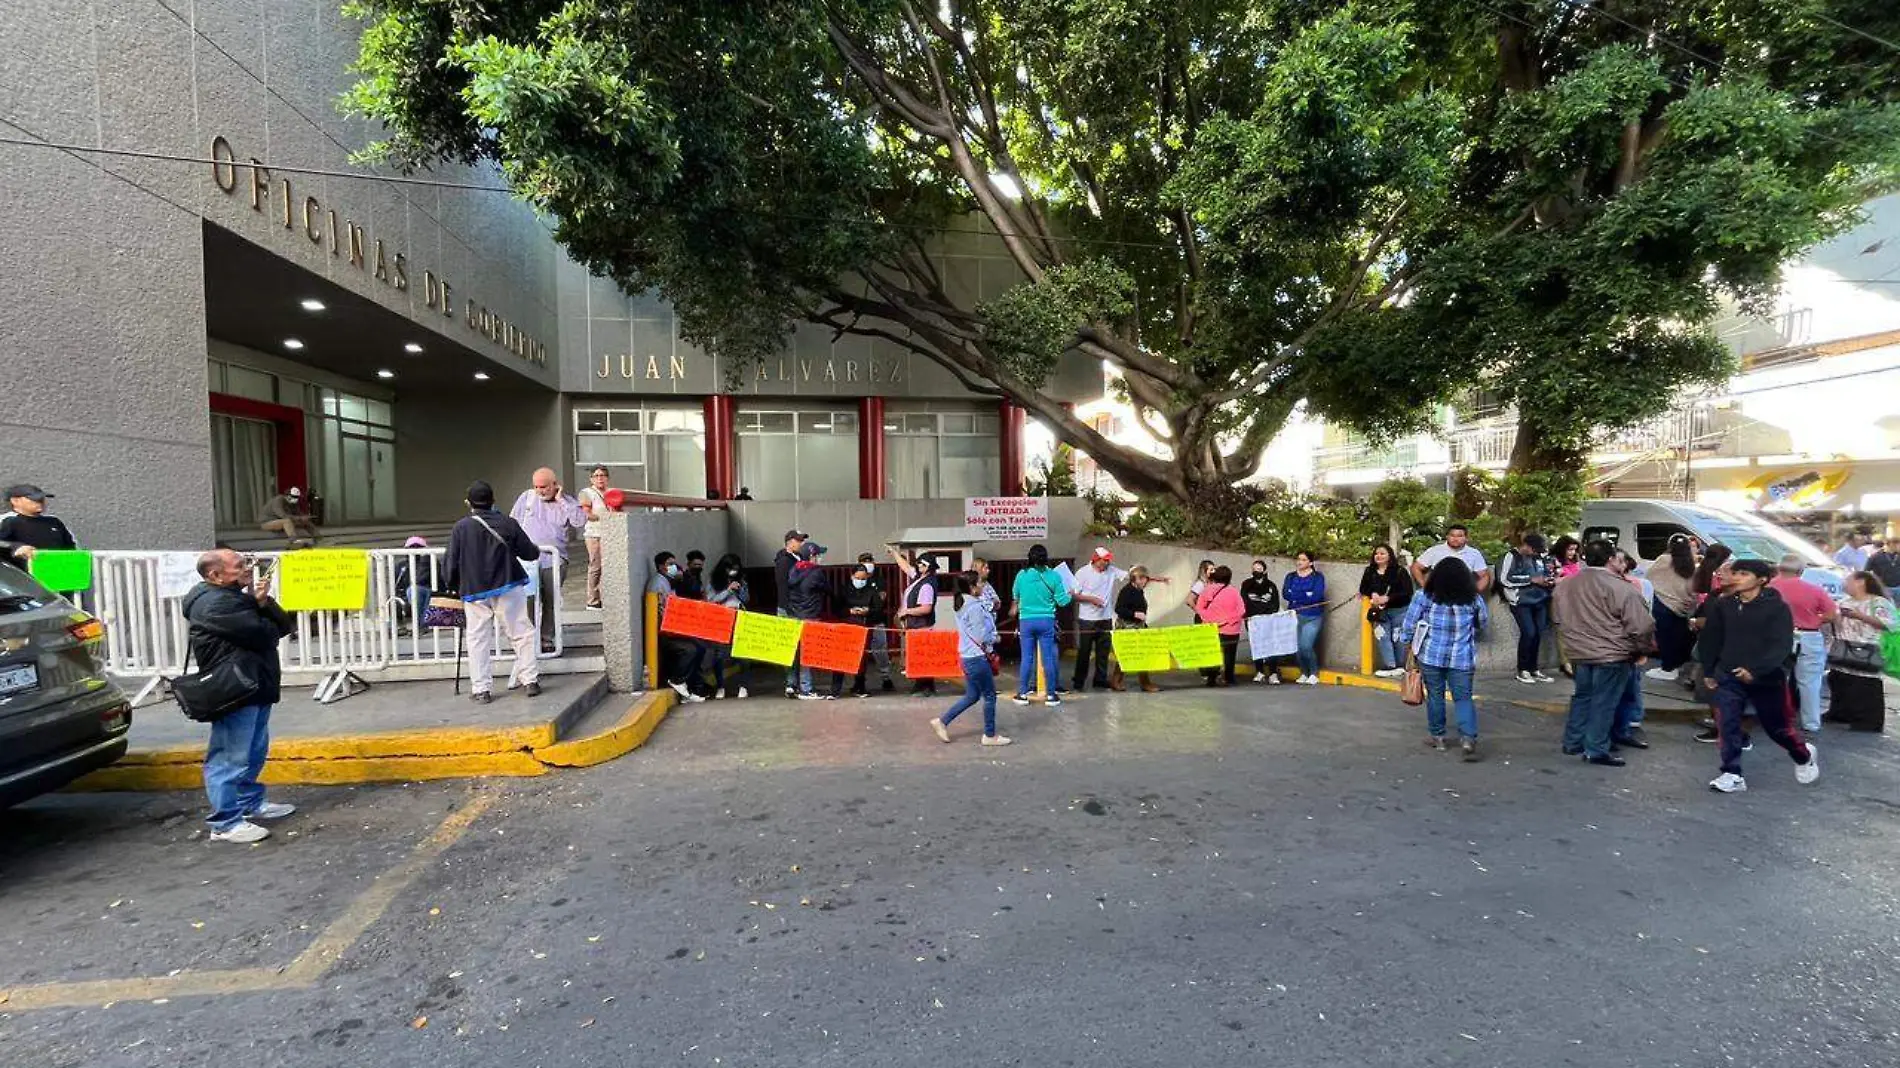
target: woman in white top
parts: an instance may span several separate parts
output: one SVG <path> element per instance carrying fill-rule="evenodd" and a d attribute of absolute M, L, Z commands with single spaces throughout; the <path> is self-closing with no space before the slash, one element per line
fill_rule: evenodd
<path fill-rule="evenodd" d="M 601 521 L 609 512 L 605 499 L 609 478 L 609 470 L 604 466 L 597 465 L 590 472 L 589 485 L 580 491 L 578 499 L 587 520 L 582 532 L 588 560 L 585 608 L 592 611 L 601 611 L 601 582 L 602 570 Z"/>
<path fill-rule="evenodd" d="M 1880 732 L 1884 727 L 1885 703 L 1881 668 L 1876 666 L 1885 633 L 1896 626 L 1896 608 L 1878 577 L 1866 570 L 1852 572 L 1845 581 L 1846 600 L 1841 602 L 1834 646 L 1830 651 L 1829 679 L 1831 706 L 1823 721 L 1838 723 L 1857 731 Z M 1873 661 L 1859 659 L 1872 653 Z"/>

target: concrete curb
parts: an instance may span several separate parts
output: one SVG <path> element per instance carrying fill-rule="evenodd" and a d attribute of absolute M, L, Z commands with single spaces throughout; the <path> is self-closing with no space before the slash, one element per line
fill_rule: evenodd
<path fill-rule="evenodd" d="M 572 725 L 565 710 L 547 722 L 503 729 L 463 727 L 294 739 L 275 745 L 261 781 L 269 785 L 336 785 L 463 778 L 542 776 L 557 768 L 594 766 L 612 760 L 643 746 L 677 701 L 671 689 L 634 695 L 624 712 L 595 734 L 557 740 L 562 728 Z M 66 789 L 82 791 L 160 791 L 201 789 L 203 749 L 170 748 L 133 753 L 121 762 L 85 776 Z"/>

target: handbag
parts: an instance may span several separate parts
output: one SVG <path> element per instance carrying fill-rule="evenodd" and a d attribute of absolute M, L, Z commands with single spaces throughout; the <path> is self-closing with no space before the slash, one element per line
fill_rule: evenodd
<path fill-rule="evenodd" d="M 463 603 L 459 598 L 446 596 L 431 596 L 424 608 L 421 622 L 423 627 L 431 629 L 459 629 L 465 626 L 465 612 Z"/>
<path fill-rule="evenodd" d="M 253 703 L 263 684 L 255 659 L 250 656 L 232 656 L 208 671 L 189 673 L 166 679 L 175 700 L 186 717 L 196 722 L 213 723 Z M 188 649 L 184 666 L 189 668 L 194 651 Z"/>
<path fill-rule="evenodd" d="M 1419 706 L 1425 702 L 1425 688 L 1421 670 L 1415 657 L 1408 657 L 1408 662 L 1399 690 L 1401 702 L 1408 706 Z"/>
<path fill-rule="evenodd" d="M 1867 642 L 1840 641 L 1835 643 L 1828 655 L 1829 667 L 1876 675 L 1885 671 L 1887 664 L 1881 645 Z"/>

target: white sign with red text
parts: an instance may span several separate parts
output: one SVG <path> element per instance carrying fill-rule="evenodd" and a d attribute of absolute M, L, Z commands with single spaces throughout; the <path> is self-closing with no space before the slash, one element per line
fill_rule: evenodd
<path fill-rule="evenodd" d="M 1049 530 L 1049 503 L 1047 497 L 966 497 L 965 525 L 983 530 L 987 539 L 994 541 L 1047 539 Z"/>

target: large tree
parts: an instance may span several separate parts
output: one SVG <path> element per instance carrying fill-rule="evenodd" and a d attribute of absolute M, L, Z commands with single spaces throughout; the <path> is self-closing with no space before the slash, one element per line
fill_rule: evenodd
<path fill-rule="evenodd" d="M 972 387 L 1022 404 L 1132 489 L 1203 501 L 1248 474 L 1295 406 L 1381 436 L 1427 426 L 1433 401 L 1484 384 L 1520 410 L 1519 467 L 1570 463 L 1594 431 L 1654 413 L 1681 384 L 1722 378 L 1729 361 L 1704 328 L 1725 295 L 1760 304 L 1785 259 L 1853 222 L 1857 205 L 1900 170 L 1899 53 L 1864 35 L 1900 40 L 1900 14 L 1885 0 L 894 0 L 356 0 L 367 23 L 351 108 L 387 126 L 371 155 L 406 166 L 492 160 L 578 259 L 632 291 L 655 289 L 678 309 L 683 335 L 738 366 L 774 354 L 799 320 L 884 339 L 941 363 Z M 1057 360 L 1075 351 L 1112 364 L 1145 429 L 1168 446 L 1165 460 L 1109 442 L 1038 389 Z M 1007 250 L 1023 283 L 987 302 L 943 277 L 939 243 L 975 221 Z"/>

